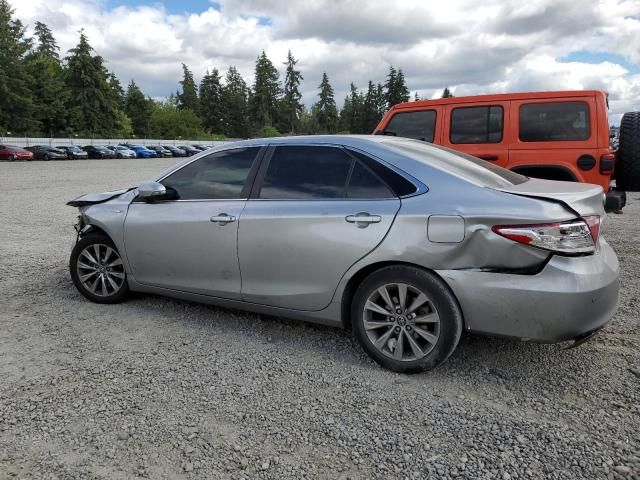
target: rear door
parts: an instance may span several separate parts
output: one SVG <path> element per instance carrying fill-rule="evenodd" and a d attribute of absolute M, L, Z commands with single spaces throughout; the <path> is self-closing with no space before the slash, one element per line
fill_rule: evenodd
<path fill-rule="evenodd" d="M 604 183 L 599 181 L 598 168 L 599 152 L 597 148 L 597 118 L 594 98 L 589 96 L 581 97 L 516 100 L 511 102 L 511 116 L 514 127 L 514 137 L 510 147 L 510 168 L 515 170 L 524 169 L 523 173 L 529 176 L 536 176 L 537 171 L 546 179 L 588 181 L 608 187 L 609 174 L 604 176 Z"/>
<path fill-rule="evenodd" d="M 242 297 L 244 301 L 285 308 L 303 310 L 321 310 L 330 303 L 339 281 L 349 267 L 373 250 L 383 240 L 400 207 L 400 201 L 379 177 L 363 163 L 339 146 L 324 145 L 280 146 L 271 149 L 270 156 L 262 165 L 254 189 L 240 217 L 238 236 L 238 254 L 242 279 Z"/>
<path fill-rule="evenodd" d="M 506 126 L 509 120 L 509 101 L 496 101 L 494 102 L 475 102 L 471 104 L 459 103 L 447 105 L 445 110 L 444 121 L 444 132 L 442 145 L 449 147 L 491 162 L 502 167 L 506 167 L 508 162 L 508 149 L 509 141 Z"/>

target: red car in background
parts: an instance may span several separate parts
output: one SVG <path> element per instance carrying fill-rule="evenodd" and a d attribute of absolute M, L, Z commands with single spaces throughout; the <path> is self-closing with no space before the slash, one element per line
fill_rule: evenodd
<path fill-rule="evenodd" d="M 19 160 L 33 160 L 34 157 L 33 153 L 20 147 L 13 145 L 0 145 L 0 160 L 6 160 L 10 161 Z"/>

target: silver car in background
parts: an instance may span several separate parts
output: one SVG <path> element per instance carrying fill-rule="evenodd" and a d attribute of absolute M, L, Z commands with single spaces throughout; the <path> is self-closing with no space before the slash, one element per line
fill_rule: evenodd
<path fill-rule="evenodd" d="M 228 144 L 200 153 L 167 170 L 156 179 L 126 190 L 81 196 L 68 203 L 79 208 L 78 241 L 71 254 L 70 269 L 74 284 L 85 297 L 100 304 L 124 301 L 129 291 L 146 292 L 353 329 L 364 349 L 381 365 L 399 372 L 420 372 L 437 366 L 453 352 L 464 330 L 540 342 L 583 341 L 610 321 L 618 302 L 618 260 L 599 232 L 604 217 L 602 188 L 594 185 L 531 179 L 463 154 L 415 140 L 380 136 L 318 136 L 252 140 Z"/>

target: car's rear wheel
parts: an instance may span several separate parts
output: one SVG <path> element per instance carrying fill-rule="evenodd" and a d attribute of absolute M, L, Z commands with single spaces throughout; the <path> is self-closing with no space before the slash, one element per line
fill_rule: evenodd
<path fill-rule="evenodd" d="M 124 301 L 129 291 L 124 266 L 120 255 L 115 245 L 106 235 L 98 233 L 91 233 L 77 242 L 72 251 L 70 261 L 70 272 L 74 284 L 81 294 L 90 300 L 97 303 L 118 303 Z"/>
<path fill-rule="evenodd" d="M 15 156 L 13 155 L 9 155 L 8 157 L 8 161 L 12 162 L 15 161 Z"/>
<path fill-rule="evenodd" d="M 617 154 L 618 160 L 616 167 L 616 185 L 618 189 L 628 191 L 640 191 L 640 112 L 628 112 L 623 115 L 620 127 L 620 141 Z"/>
<path fill-rule="evenodd" d="M 418 373 L 432 369 L 446 360 L 456 348 L 463 328 L 462 314 L 456 299 L 444 282 L 433 273 L 418 268 L 403 266 L 392 266 L 380 269 L 367 277 L 356 291 L 352 304 L 351 314 L 353 330 L 364 349 L 379 364 L 393 371 L 405 373 Z"/>
<path fill-rule="evenodd" d="M 46 154 L 43 156 L 43 160 L 45 161 L 49 161 L 50 159 L 48 154 Z"/>

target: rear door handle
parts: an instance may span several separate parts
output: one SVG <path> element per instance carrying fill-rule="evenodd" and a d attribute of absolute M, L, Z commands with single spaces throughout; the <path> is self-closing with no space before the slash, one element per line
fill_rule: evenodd
<path fill-rule="evenodd" d="M 348 223 L 355 223 L 359 228 L 363 228 L 367 227 L 371 223 L 381 223 L 381 216 L 377 215 L 371 215 L 365 212 L 361 212 L 356 214 L 346 216 L 345 219 Z"/>
<path fill-rule="evenodd" d="M 225 225 L 228 223 L 234 222 L 236 219 L 236 217 L 232 215 L 229 215 L 225 213 L 222 213 L 216 216 L 212 216 L 210 219 L 211 222 L 217 223 L 220 225 Z"/>
<path fill-rule="evenodd" d="M 477 157 L 485 160 L 492 161 L 498 160 L 498 156 L 494 154 L 480 154 L 482 155 L 477 155 Z"/>

